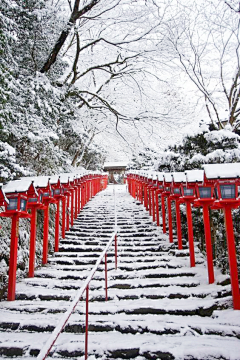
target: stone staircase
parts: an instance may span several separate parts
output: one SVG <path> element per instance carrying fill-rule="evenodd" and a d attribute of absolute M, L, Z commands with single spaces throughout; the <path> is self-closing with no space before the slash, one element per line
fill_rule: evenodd
<path fill-rule="evenodd" d="M 208 285 L 205 260 L 196 247 L 196 268 L 190 268 L 188 251 L 186 243 L 183 250 L 179 251 L 176 244 L 169 244 L 168 239 L 152 222 L 144 208 L 127 194 L 125 186 L 116 186 L 117 212 L 119 230 L 118 241 L 118 269 L 115 270 L 113 245 L 108 254 L 108 292 L 109 300 L 105 302 L 104 279 L 104 264 L 101 265 L 90 285 L 89 326 L 89 359 L 176 359 L 183 360 L 240 359 L 240 312 L 232 310 L 231 292 L 228 277 L 222 275 L 216 270 L 216 284 Z M 0 358 L 31 359 L 37 355 L 69 305 L 71 300 L 86 278 L 114 230 L 114 210 L 113 187 L 110 186 L 88 203 L 61 244 L 59 252 L 49 259 L 49 264 L 36 271 L 35 277 L 21 280 L 17 285 L 16 302 L 1 301 L 0 306 Z M 79 304 L 50 354 L 48 358 L 84 359 L 85 323 L 85 302 L 83 298 Z"/>

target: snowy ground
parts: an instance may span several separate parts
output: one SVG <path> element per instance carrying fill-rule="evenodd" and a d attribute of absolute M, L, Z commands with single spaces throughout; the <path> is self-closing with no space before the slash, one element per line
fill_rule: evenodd
<path fill-rule="evenodd" d="M 73 228 L 62 241 L 59 252 L 49 259 L 49 264 L 36 271 L 36 278 L 23 280 L 17 284 L 17 300 L 13 302 L 1 301 L 0 306 L 0 357 L 5 359 L 11 357 L 27 359 L 37 355 L 66 310 L 106 244 L 114 228 L 114 205 L 113 188 L 115 189 L 119 232 L 118 241 L 118 269 L 114 270 L 114 259 L 113 246 L 108 255 L 108 289 L 109 300 L 105 303 L 104 278 L 104 268 L 102 264 L 90 285 L 89 324 L 89 359 L 176 359 L 180 360 L 191 359 L 240 359 L 240 311 L 233 311 L 230 285 L 221 285 L 226 278 L 217 269 L 215 272 L 216 280 L 214 284 L 209 285 L 207 281 L 206 261 L 196 248 L 196 268 L 190 268 L 188 249 L 179 251 L 175 244 L 170 245 L 167 237 L 153 224 L 145 209 L 131 198 L 124 186 L 110 186 L 89 202 L 76 221 Z M 50 357 L 56 358 L 83 359 L 84 341 L 85 302 L 81 301 L 58 340 Z"/>

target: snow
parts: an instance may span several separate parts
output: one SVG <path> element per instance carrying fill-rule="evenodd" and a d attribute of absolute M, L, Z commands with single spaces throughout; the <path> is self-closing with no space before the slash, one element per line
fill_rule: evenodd
<path fill-rule="evenodd" d="M 64 173 L 59 175 L 60 177 L 61 184 L 62 183 L 68 183 L 70 180 L 70 182 L 74 181 L 75 177 L 76 179 L 76 174 L 70 173 Z"/>
<path fill-rule="evenodd" d="M 27 192 L 29 188 L 32 183 L 32 180 L 30 179 L 20 179 L 22 180 L 17 180 L 8 182 L 7 184 L 3 186 L 3 190 L 6 194 L 10 193 L 14 193 L 16 192 L 20 193 L 23 192 Z"/>
<path fill-rule="evenodd" d="M 162 172 L 157 172 L 158 181 L 162 182 L 164 179 L 164 173 Z"/>
<path fill-rule="evenodd" d="M 48 186 L 50 180 L 50 176 L 40 176 L 36 177 L 32 177 L 22 178 L 22 180 L 28 180 L 32 182 L 32 181 L 34 182 L 34 186 L 37 188 L 44 188 Z"/>
<path fill-rule="evenodd" d="M 172 183 L 173 178 L 172 177 L 172 173 L 164 173 L 163 175 L 165 182 L 170 183 Z"/>
<path fill-rule="evenodd" d="M 37 270 L 35 278 L 26 278 L 17 283 L 17 295 L 23 294 L 27 299 L 10 302 L 0 301 L 0 323 L 12 323 L 18 326 L 16 331 L 5 329 L 0 334 L 0 348 L 9 346 L 24 348 L 24 359 L 27 359 L 30 350 L 37 349 L 41 350 L 49 339 L 51 331 L 46 329 L 50 327 L 59 330 L 58 324 L 62 322 L 70 304 L 69 298 L 76 299 L 80 296 L 79 289 L 83 288 L 94 264 L 109 240 L 114 226 L 114 204 L 113 193 L 116 192 L 116 204 L 119 230 L 118 237 L 118 259 L 119 267 L 115 271 L 113 247 L 108 254 L 108 287 L 109 301 L 97 301 L 98 297 L 104 299 L 104 265 L 102 264 L 90 284 L 89 324 L 96 327 L 108 326 L 112 331 L 89 331 L 89 359 L 111 357 L 111 351 L 120 350 L 137 349 L 138 353 L 137 359 L 155 358 L 158 351 L 170 353 L 178 360 L 195 359 L 202 360 L 222 358 L 232 360 L 240 360 L 240 311 L 235 311 L 231 308 L 232 298 L 229 294 L 230 286 L 217 284 L 228 278 L 215 268 L 215 283 L 210 285 L 207 280 L 206 260 L 195 245 L 196 267 L 190 269 L 188 249 L 179 252 L 155 224 L 151 224 L 151 218 L 140 203 L 132 199 L 124 186 L 108 186 L 107 190 L 100 193 L 89 202 L 74 224 L 75 231 L 69 231 L 65 239 L 60 241 L 61 251 L 50 258 L 47 265 Z M 68 358 L 83 358 L 75 352 L 84 352 L 84 333 L 65 332 L 61 333 L 54 347 L 56 351 L 52 358 L 58 358 L 62 352 L 69 352 Z M 77 328 L 84 325 L 85 311 L 85 301 L 80 301 L 67 324 Z M 204 310 L 212 309 L 212 314 L 203 317 L 197 313 Z M 28 326 L 39 327 L 41 331 L 37 332 L 25 330 Z M 50 301 L 46 298 L 51 296 L 56 297 Z M 220 298 L 219 293 L 227 294 Z M 185 256 L 174 256 L 180 253 Z"/>
<path fill-rule="evenodd" d="M 173 181 L 176 183 L 185 183 L 186 181 L 186 176 L 185 172 L 174 172 L 172 173 L 173 179 Z"/>
<path fill-rule="evenodd" d="M 223 179 L 238 178 L 240 175 L 240 163 L 225 163 L 223 164 L 207 164 L 203 165 L 203 166 L 207 179 L 212 179 L 223 178 Z"/>
<path fill-rule="evenodd" d="M 103 166 L 103 168 L 109 168 L 122 167 L 126 167 L 128 166 L 128 162 L 105 162 Z"/>
<path fill-rule="evenodd" d="M 202 170 L 188 170 L 184 173 L 186 174 L 186 178 L 187 182 L 203 182 L 204 176 L 204 171 Z"/>

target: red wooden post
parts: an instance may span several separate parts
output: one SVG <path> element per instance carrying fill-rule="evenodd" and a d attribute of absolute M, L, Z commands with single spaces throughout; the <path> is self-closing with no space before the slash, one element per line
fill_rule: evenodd
<path fill-rule="evenodd" d="M 183 247 L 182 246 L 182 238 L 181 223 L 180 206 L 179 200 L 177 198 L 175 201 L 176 217 L 177 230 L 178 242 L 178 248 L 180 251 Z"/>
<path fill-rule="evenodd" d="M 88 356 L 88 324 L 89 308 L 89 284 L 86 289 L 86 314 L 85 331 L 85 360 L 87 360 Z"/>
<path fill-rule="evenodd" d="M 154 194 L 155 192 L 153 187 L 152 189 L 152 210 L 153 222 L 155 222 L 155 198 Z"/>
<path fill-rule="evenodd" d="M 78 193 L 78 215 L 80 213 L 81 207 L 81 186 L 79 182 L 78 187 L 78 191 L 77 189 Z"/>
<path fill-rule="evenodd" d="M 56 208 L 55 221 L 55 252 L 58 252 L 59 250 L 59 229 L 60 213 L 60 200 L 58 200 L 56 204 Z"/>
<path fill-rule="evenodd" d="M 172 220 L 172 216 L 171 205 L 171 201 L 170 196 L 167 196 L 168 213 L 168 218 L 169 234 L 169 242 L 172 243 L 173 243 L 173 237 Z"/>
<path fill-rule="evenodd" d="M 109 300 L 108 299 L 108 292 L 107 277 L 107 252 L 105 255 L 105 301 Z"/>
<path fill-rule="evenodd" d="M 145 182 L 144 184 L 144 205 L 146 209 L 147 211 L 148 209 L 148 201 L 147 186 Z"/>
<path fill-rule="evenodd" d="M 209 206 L 206 204 L 204 204 L 203 207 L 203 216 L 204 224 L 205 236 L 206 248 L 207 262 L 208 272 L 209 284 L 214 283 L 214 274 L 213 257 L 212 250 L 211 235 L 211 231 L 209 217 Z"/>
<path fill-rule="evenodd" d="M 8 291 L 8 300 L 11 301 L 15 300 L 16 281 L 17 261 L 18 241 L 18 227 L 19 219 L 16 213 L 12 217 L 11 241 L 10 248 L 9 270 Z"/>
<path fill-rule="evenodd" d="M 152 213 L 152 206 L 151 191 L 151 186 L 148 186 L 149 198 L 148 197 L 149 201 L 149 214 L 151 217 Z"/>
<path fill-rule="evenodd" d="M 225 205 L 224 207 L 225 221 L 227 240 L 228 252 L 229 264 L 232 290 L 233 304 L 234 309 L 239 310 L 240 310 L 240 298 L 239 287 L 238 272 L 236 255 L 235 242 L 233 227 L 232 215 L 231 210 L 231 205 Z"/>
<path fill-rule="evenodd" d="M 115 268 L 117 271 L 117 235 L 115 235 Z"/>
<path fill-rule="evenodd" d="M 158 189 L 155 194 L 156 200 L 156 216 L 157 226 L 160 226 L 160 222 L 159 211 L 159 199 L 158 194 L 159 196 Z"/>
<path fill-rule="evenodd" d="M 163 193 L 161 196 L 161 201 L 162 215 L 163 229 L 163 233 L 166 233 L 166 218 L 165 205 L 165 201 Z"/>
<path fill-rule="evenodd" d="M 42 264 L 47 264 L 48 254 L 48 244 L 49 226 L 49 204 L 46 204 L 44 211 L 44 225 L 43 242 L 43 251 Z"/>
<path fill-rule="evenodd" d="M 74 189 L 71 189 L 71 225 L 73 228 L 74 218 Z"/>
<path fill-rule="evenodd" d="M 66 230 L 69 231 L 70 227 L 70 195 L 68 195 L 67 198 L 67 211 L 66 209 L 67 213 L 67 219 L 66 226 Z"/>
<path fill-rule="evenodd" d="M 190 257 L 190 265 L 191 267 L 195 267 L 195 258 L 194 245 L 193 232 L 192 219 L 191 202 L 192 201 L 186 201 L 187 215 L 188 234 L 189 249 Z"/>
<path fill-rule="evenodd" d="M 74 189 L 75 197 L 75 219 L 77 219 L 78 213 L 78 188 L 79 187 L 75 186 L 75 191 Z"/>
<path fill-rule="evenodd" d="M 66 198 L 65 195 L 62 199 L 62 237 L 64 240 L 65 236 L 66 220 Z"/>
<path fill-rule="evenodd" d="M 28 276 L 30 277 L 34 277 L 35 261 L 35 256 L 36 238 L 36 231 L 37 213 L 37 206 L 36 208 L 35 206 L 31 208 L 31 216 L 32 214 L 31 221 L 30 239 L 29 256 L 29 272 Z"/>

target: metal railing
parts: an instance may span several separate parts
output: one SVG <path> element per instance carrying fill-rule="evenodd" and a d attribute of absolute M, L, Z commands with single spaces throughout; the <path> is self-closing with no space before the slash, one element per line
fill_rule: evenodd
<path fill-rule="evenodd" d="M 46 343 L 37 356 L 37 360 L 42 360 L 46 359 L 52 348 L 68 321 L 82 297 L 86 290 L 86 308 L 85 331 L 85 360 L 87 359 L 88 355 L 88 332 L 89 298 L 89 286 L 92 279 L 95 273 L 100 265 L 104 258 L 105 262 L 105 300 L 108 301 L 107 273 L 107 252 L 112 244 L 114 239 L 115 259 L 115 269 L 117 269 L 117 221 L 116 204 L 116 200 L 115 187 L 113 191 L 114 197 L 114 203 L 115 225 L 115 229 L 111 236 L 111 237 L 106 246 L 99 257 L 95 265 L 81 287 L 78 291 L 75 297 L 72 301 L 67 311 L 66 311 L 51 335 Z"/>

